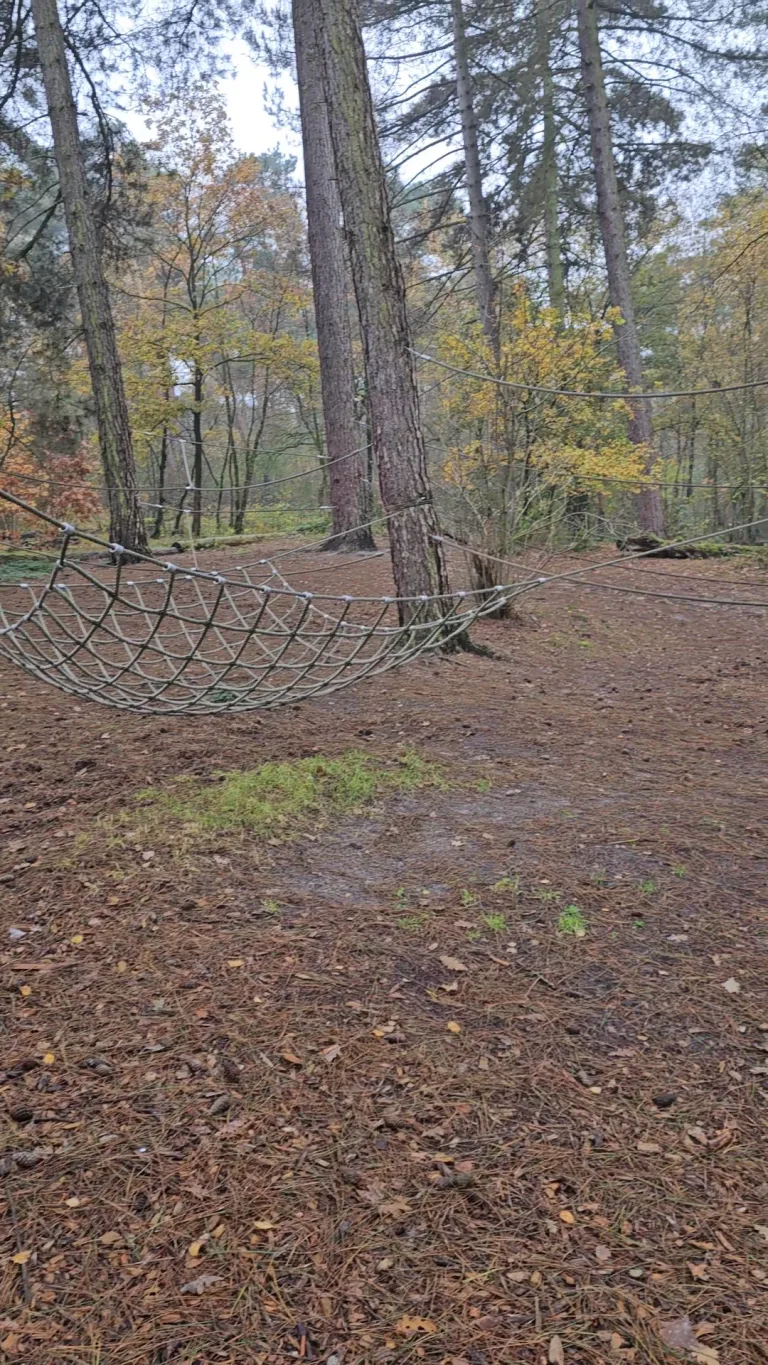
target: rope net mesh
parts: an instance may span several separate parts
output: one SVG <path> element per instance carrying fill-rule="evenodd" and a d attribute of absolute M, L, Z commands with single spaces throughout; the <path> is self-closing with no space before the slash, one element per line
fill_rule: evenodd
<path fill-rule="evenodd" d="M 268 559 L 223 574 L 150 561 L 94 569 L 71 553 L 75 536 L 104 544 L 65 526 L 59 557 L 46 580 L 0 585 L 0 654 L 39 679 L 81 697 L 133 712 L 203 714 L 261 709 L 326 694 L 385 671 L 442 645 L 463 631 L 490 605 L 461 592 L 447 599 L 411 599 L 408 625 L 401 625 L 397 598 L 358 598 L 297 592 Z"/>
<path fill-rule="evenodd" d="M 268 558 L 221 573 L 140 556 L 126 566 L 124 549 L 44 514 L 3 489 L 0 497 L 59 531 L 62 548 L 46 580 L 0 583 L 0 656 L 63 691 L 113 707 L 148 714 L 205 714 L 263 709 L 327 694 L 386 671 L 446 644 L 468 630 L 474 621 L 542 585 L 576 582 L 598 590 L 709 605 L 768 609 L 766 600 L 661 592 L 595 579 L 595 572 L 640 561 L 657 551 L 646 550 L 544 575 L 534 565 L 482 553 L 487 560 L 517 571 L 517 580 L 493 587 L 412 598 L 338 595 L 297 591 Z M 82 540 L 112 553 L 114 565 L 93 567 L 73 553 L 73 542 Z M 767 518 L 728 527 L 730 534 L 768 524 Z M 705 534 L 668 543 L 667 549 L 696 544 Z M 466 554 L 469 548 L 445 535 L 442 542 Z"/>

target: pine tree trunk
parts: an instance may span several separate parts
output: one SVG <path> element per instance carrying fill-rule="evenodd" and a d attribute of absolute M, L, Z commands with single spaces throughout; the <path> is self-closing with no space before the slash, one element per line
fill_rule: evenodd
<path fill-rule="evenodd" d="M 493 357 L 494 371 L 500 375 L 502 365 L 500 319 L 497 311 L 490 253 L 490 221 L 484 193 L 478 141 L 478 127 L 469 62 L 462 0 L 451 0 L 452 28 L 457 95 L 462 133 L 476 301 L 485 338 Z M 469 555 L 470 576 L 473 587 L 481 593 L 499 584 L 499 567 L 492 554 L 503 555 L 506 519 L 503 514 L 490 522 L 490 559 L 479 550 Z M 490 423 L 489 438 L 496 459 L 510 469 L 514 460 L 514 446 L 509 426 L 508 392 L 497 386 L 494 413 Z M 495 618 L 509 616 L 509 605 L 503 602 L 492 614 Z"/>
<path fill-rule="evenodd" d="M 557 134 L 554 99 L 554 91 L 550 60 L 550 48 L 548 14 L 544 0 L 538 0 L 536 7 L 536 25 L 538 58 L 541 86 L 543 133 L 541 156 L 544 228 L 549 302 L 562 318 L 565 310 L 565 294 L 558 212 L 559 203 L 557 153 Z"/>
<path fill-rule="evenodd" d="M 332 534 L 326 544 L 327 549 L 358 551 L 375 548 L 371 529 L 363 524 L 369 519 L 366 451 L 360 448 L 358 455 L 349 455 L 364 444 L 356 417 L 353 353 L 346 290 L 346 257 L 340 204 L 322 77 L 322 67 L 315 41 L 312 0 L 293 0 L 293 19 L 303 141 L 307 217 L 327 456 L 329 466 Z"/>
<path fill-rule="evenodd" d="M 399 598 L 451 593 L 427 471 L 425 446 L 420 424 L 418 393 L 411 359 L 404 281 L 397 257 L 356 0 L 314 0 L 315 36 L 321 56 L 331 135 L 364 349 L 374 451 L 377 457 L 381 497 L 387 515 L 396 590 Z M 401 620 L 442 615 L 441 604 L 402 603 Z"/>
<path fill-rule="evenodd" d="M 630 389 L 643 389 L 641 353 L 631 293 L 631 280 L 627 254 L 624 218 L 619 196 L 608 107 L 602 66 L 596 0 L 578 0 L 578 20 L 581 72 L 589 126 L 599 220 L 604 249 L 610 304 L 621 311 L 623 322 L 615 328 L 618 357 Z M 655 459 L 650 404 L 646 399 L 631 403 L 630 438 L 635 444 L 644 446 L 646 471 L 650 472 Z M 649 487 L 636 496 L 636 511 L 641 529 L 659 535 L 664 533 L 663 507 L 659 488 Z"/>
<path fill-rule="evenodd" d="M 466 183 L 469 202 L 471 245 L 478 308 L 483 329 L 498 370 L 500 357 L 500 338 L 494 298 L 494 287 L 490 261 L 490 236 L 488 211 L 483 191 L 482 174 L 479 153 L 477 124 L 469 66 L 462 0 L 452 0 L 452 21 L 456 82 L 464 151 Z"/>
<path fill-rule="evenodd" d="M 97 421 L 101 455 L 110 509 L 110 539 L 129 550 L 148 554 L 147 537 L 139 501 L 129 421 L 108 290 L 102 266 L 92 203 L 87 180 L 67 59 L 65 41 L 55 0 L 33 0 L 32 6 L 41 71 L 43 77 L 75 280 L 87 350 Z"/>

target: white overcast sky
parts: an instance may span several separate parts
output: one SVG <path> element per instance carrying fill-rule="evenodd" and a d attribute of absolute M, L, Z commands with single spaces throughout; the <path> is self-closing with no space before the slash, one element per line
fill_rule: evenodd
<path fill-rule="evenodd" d="M 300 135 L 289 127 L 277 123 L 267 111 L 265 100 L 265 85 L 274 92 L 276 79 L 265 64 L 254 59 L 251 51 L 244 42 L 232 41 L 225 46 L 231 64 L 229 73 L 217 83 L 226 102 L 233 136 L 238 150 L 244 153 L 261 154 L 276 148 L 297 159 L 297 176 L 303 175 Z M 123 99 L 117 113 L 133 135 L 145 141 L 151 133 L 140 113 Z M 298 116 L 298 92 L 290 72 L 284 72 L 280 80 L 285 108 Z"/>
<path fill-rule="evenodd" d="M 286 155 L 296 158 L 296 180 L 303 181 L 303 164 L 301 138 L 298 128 L 298 91 L 291 71 L 285 71 L 277 78 L 266 64 L 253 57 L 252 49 L 243 41 L 231 40 L 223 46 L 230 63 L 229 72 L 217 82 L 225 100 L 235 143 L 239 151 L 258 155 L 278 148 Z M 431 169 L 439 150 L 430 143 L 425 151 L 415 145 L 403 165 L 402 174 L 406 181 L 418 177 L 421 172 Z M 134 136 L 141 140 L 150 137 L 150 131 L 141 115 L 124 102 L 118 113 Z M 293 123 L 277 122 L 267 110 L 268 96 L 274 96 L 278 83 L 281 89 L 283 105 L 286 111 L 294 115 Z M 448 155 L 450 143 L 446 142 L 445 148 Z"/>
<path fill-rule="evenodd" d="M 233 69 L 231 75 L 219 84 L 226 100 L 234 138 L 238 149 L 246 153 L 262 153 L 278 146 L 286 154 L 301 157 L 301 139 L 289 127 L 277 126 L 265 108 L 264 92 L 265 82 L 273 89 L 276 80 L 265 65 L 255 60 L 245 43 L 235 41 L 228 47 Z M 281 81 L 284 102 L 287 110 L 298 111 L 298 93 L 290 73 L 283 73 Z"/>

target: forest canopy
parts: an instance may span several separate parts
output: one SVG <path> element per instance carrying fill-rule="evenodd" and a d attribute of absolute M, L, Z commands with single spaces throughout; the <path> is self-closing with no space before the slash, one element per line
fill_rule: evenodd
<path fill-rule="evenodd" d="M 428 466 L 442 512 L 456 534 L 498 553 L 523 537 L 600 538 L 638 522 L 669 533 L 712 531 L 757 520 L 765 508 L 768 477 L 766 353 L 768 172 L 762 92 L 768 55 L 758 8 L 703 4 L 477 3 L 376 0 L 362 16 L 390 212 L 404 281 L 411 352 L 455 367 L 456 375 L 415 358 Z M 71 73 L 84 168 L 114 325 L 137 487 L 150 539 L 324 526 L 334 514 L 337 457 L 371 444 L 370 378 L 349 266 L 340 271 L 349 355 L 344 435 L 334 441 L 323 406 L 317 323 L 318 277 L 311 267 L 301 166 L 278 150 L 243 153 L 234 145 L 218 75 L 238 27 L 273 72 L 295 63 L 289 14 L 210 6 L 187 14 L 171 3 L 165 9 L 62 7 L 61 28 Z M 95 393 L 36 36 L 41 16 L 11 3 L 4 9 L 2 55 L 5 92 L 0 119 L 2 271 L 0 275 L 0 472 L 4 486 L 51 512 L 100 523 L 105 502 L 104 422 Z M 360 457 L 354 519 L 374 511 L 374 452 Z M 659 402 L 557 397 L 561 391 L 680 393 Z M 140 111 L 148 136 L 130 136 L 119 107 Z M 514 390 L 476 379 L 477 373 L 518 385 Z"/>

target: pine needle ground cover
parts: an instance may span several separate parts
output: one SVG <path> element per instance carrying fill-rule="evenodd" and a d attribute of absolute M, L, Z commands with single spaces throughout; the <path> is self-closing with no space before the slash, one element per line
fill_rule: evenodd
<path fill-rule="evenodd" d="M 288 1361 L 449 1365 L 670 1365 L 760 1365 L 768 1332 L 765 1129 L 768 1100 L 768 989 L 765 976 L 766 649 L 762 614 L 601 595 L 569 584 L 538 600 L 519 622 L 488 622 L 477 635 L 495 655 L 426 660 L 351 692 L 262 716 L 199 719 L 120 717 L 0 671 L 0 981 L 3 986 L 0 1295 L 0 1358 L 14 1365 L 282 1365 Z M 342 590 L 387 591 L 381 562 L 339 564 Z M 706 566 L 738 598 L 736 564 Z M 616 583 L 650 582 L 656 569 L 617 572 Z M 329 561 L 306 556 L 303 588 Z"/>

